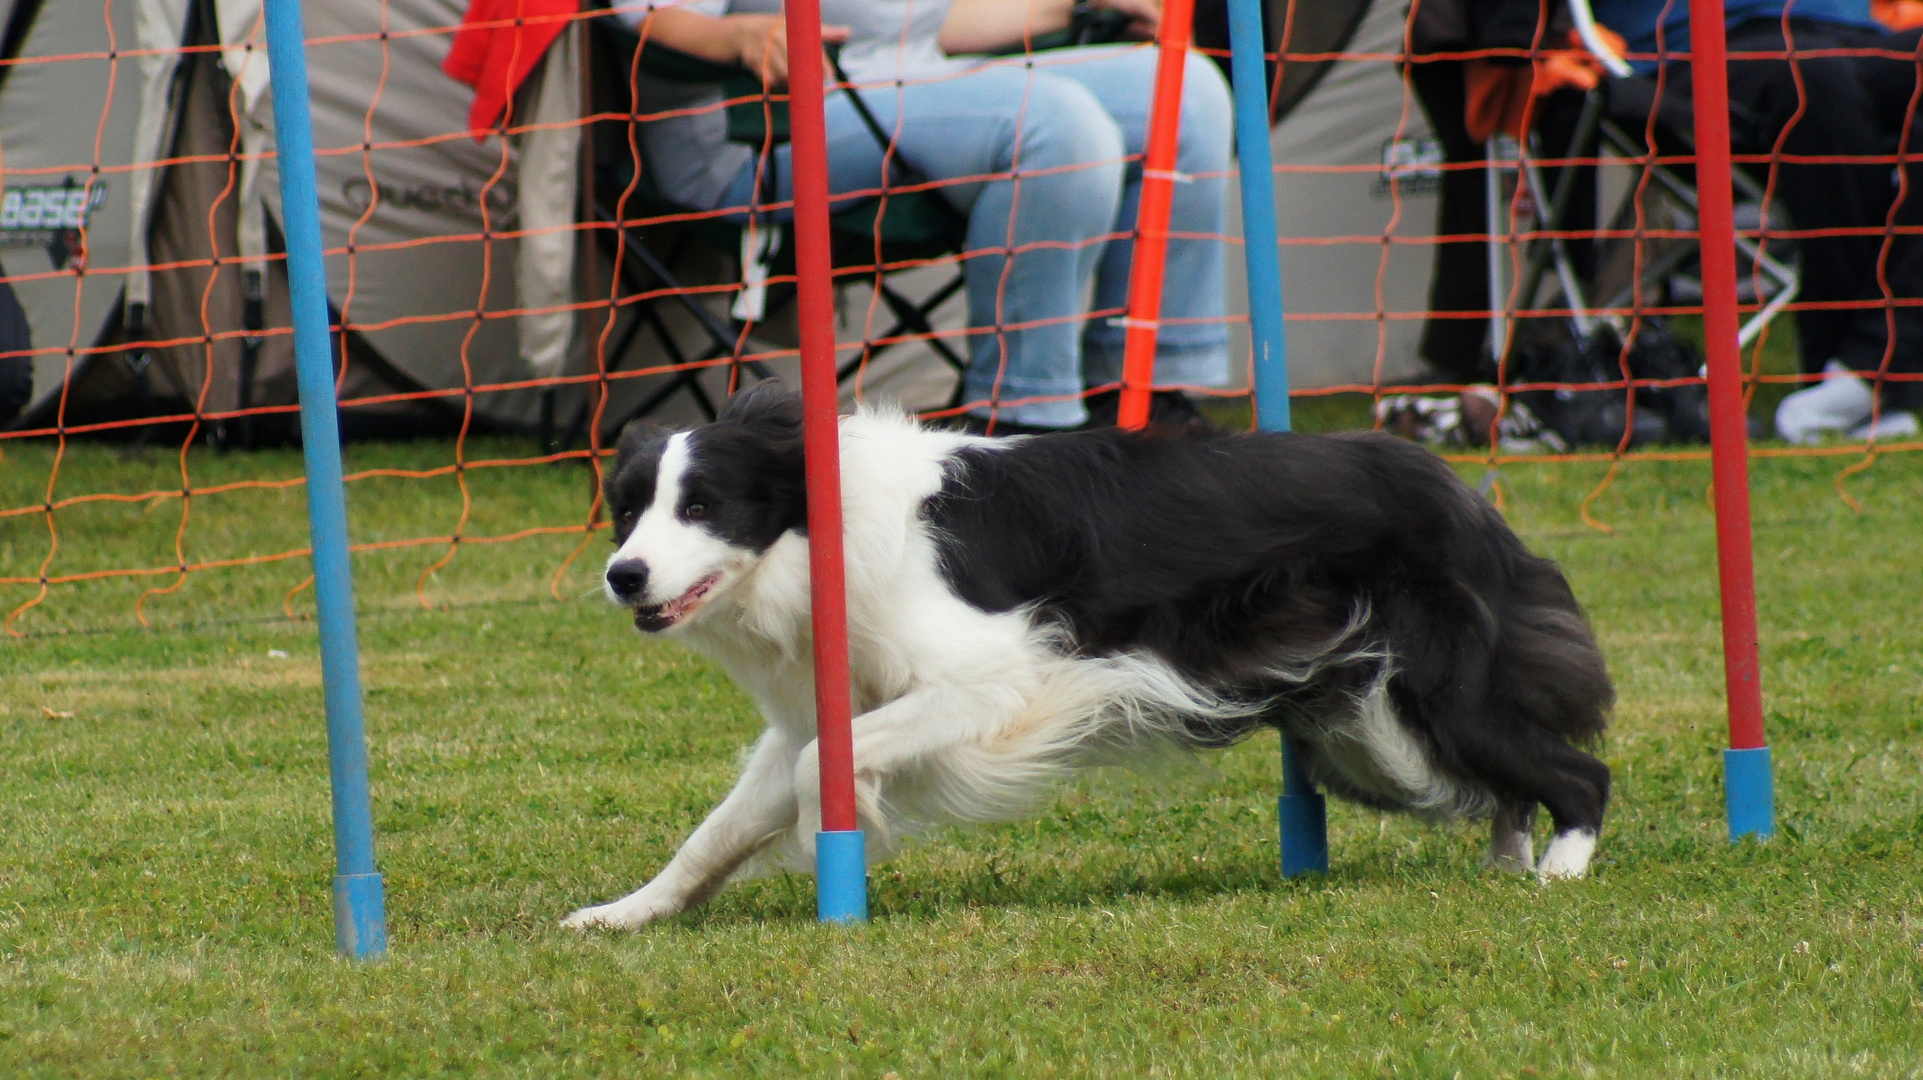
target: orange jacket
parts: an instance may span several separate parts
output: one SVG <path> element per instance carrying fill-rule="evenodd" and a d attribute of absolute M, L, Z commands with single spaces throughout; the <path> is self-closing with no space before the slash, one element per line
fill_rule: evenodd
<path fill-rule="evenodd" d="M 1604 71 L 1601 62 L 1584 48 L 1574 29 L 1567 33 L 1569 48 L 1545 52 L 1526 65 L 1471 58 L 1465 64 L 1464 73 L 1467 95 L 1465 126 L 1471 138 L 1479 142 L 1487 141 L 1500 131 L 1521 139 L 1530 119 L 1534 99 L 1564 88 L 1595 89 Z M 1619 55 L 1626 49 L 1622 38 L 1606 28 L 1597 27 L 1601 36 Z"/>

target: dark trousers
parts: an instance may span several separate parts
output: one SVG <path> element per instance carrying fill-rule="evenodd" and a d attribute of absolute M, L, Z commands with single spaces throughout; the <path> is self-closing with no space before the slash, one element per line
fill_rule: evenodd
<path fill-rule="evenodd" d="M 1890 164 L 1782 163 L 1775 166 L 1775 191 L 1799 230 L 1868 229 L 1865 235 L 1801 238 L 1797 243 L 1803 277 L 1798 302 L 1875 301 L 1875 308 L 1797 312 L 1801 362 L 1806 371 L 1820 370 L 1832 357 L 1863 373 L 1885 369 L 1898 374 L 1923 372 L 1923 308 L 1883 306 L 1885 281 L 1894 299 L 1923 298 L 1923 237 L 1883 235 L 1896 193 Z M 1797 57 L 1789 59 L 1741 59 L 1729 63 L 1732 144 L 1738 154 L 1888 156 L 1902 131 L 1920 67 L 1914 61 L 1856 57 Z M 1778 52 L 1870 47 L 1915 52 L 1921 34 L 1886 35 L 1866 29 L 1799 19 L 1791 20 L 1789 42 L 1778 19 L 1745 22 L 1728 32 L 1730 52 Z M 1469 140 L 1462 126 L 1464 92 L 1458 64 L 1412 64 L 1410 80 L 1451 163 L 1483 160 L 1483 149 Z M 1430 304 L 1435 312 L 1488 309 L 1482 244 L 1473 241 L 1439 244 Z M 1420 345 L 1425 360 L 1453 376 L 1474 369 L 1484 354 L 1484 323 L 1475 320 L 1431 318 Z M 1445 173 L 1438 234 L 1484 232 L 1483 179 L 1478 170 Z M 1895 209 L 1897 225 L 1923 225 L 1923 170 L 1923 164 L 1910 166 L 1909 196 Z M 1885 408 L 1916 408 L 1923 404 L 1923 382 L 1894 381 L 1885 387 Z M 1692 80 L 1688 63 L 1677 63 L 1663 71 L 1665 99 L 1688 104 Z M 1908 149 L 1923 153 L 1923 107 L 1918 108 Z M 1566 146 L 1568 137 L 1539 126 L 1545 148 Z M 1553 97 L 1542 118 L 1573 117 L 1572 105 L 1555 106 Z M 1573 213 L 1568 228 L 1589 219 Z"/>
<path fill-rule="evenodd" d="M 1488 346 L 1489 297 L 1486 242 L 1480 239 L 1442 240 L 1436 246 L 1429 301 L 1430 312 L 1479 313 L 1472 317 L 1428 318 L 1418 348 L 1424 360 L 1452 379 L 1465 382 L 1493 380 L 1495 372 Z M 1450 165 L 1485 162 L 1486 146 L 1471 139 L 1465 127 L 1466 92 L 1461 62 L 1441 61 L 1409 65 L 1408 78 Z M 1456 168 L 1442 172 L 1436 236 L 1441 237 L 1487 234 L 1486 175 L 1480 168 Z M 1565 157 L 1581 110 L 1582 94 L 1561 91 L 1536 104 L 1535 125 L 1543 156 Z M 1568 218 L 1575 222 L 1595 220 L 1596 190 L 1593 168 L 1585 167 L 1575 186 Z M 1593 257 L 1590 243 L 1578 242 L 1570 245 L 1579 273 L 1586 272 Z M 1545 170 L 1544 183 L 1553 191 L 1558 181 L 1557 170 Z"/>
<path fill-rule="evenodd" d="M 1791 19 L 1787 40 L 1779 20 L 1756 20 L 1729 31 L 1729 51 L 1791 51 L 1791 59 L 1734 60 L 1728 65 L 1733 145 L 1738 153 L 1801 155 L 1870 156 L 1891 154 L 1915 75 L 1914 64 L 1890 63 L 1874 80 L 1862 57 L 1795 55 L 1809 50 L 1883 47 L 1887 36 L 1867 29 Z M 1879 272 L 1894 298 L 1923 298 L 1923 245 L 1914 237 L 1891 236 L 1886 255 L 1884 230 L 1896 195 L 1891 164 L 1803 163 L 1784 161 L 1775 166 L 1776 192 L 1799 230 L 1870 229 L 1866 235 L 1799 238 L 1802 282 L 1798 302 L 1884 301 Z M 1798 311 L 1797 320 L 1802 366 L 1814 372 L 1833 358 L 1858 371 L 1876 372 L 1891 351 L 1889 371 L 1923 371 L 1923 308 L 1882 308 Z M 1914 407 L 1923 385 L 1895 383 L 1887 387 L 1886 407 Z M 1665 72 L 1668 89 L 1686 100 L 1693 82 L 1688 64 L 1673 64 Z M 1899 223 L 1923 223 L 1923 190 L 1916 190 L 1899 210 Z"/>

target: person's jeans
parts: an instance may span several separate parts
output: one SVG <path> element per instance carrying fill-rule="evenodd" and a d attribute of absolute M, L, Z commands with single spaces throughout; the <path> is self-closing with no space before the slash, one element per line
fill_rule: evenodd
<path fill-rule="evenodd" d="M 1156 53 L 1151 47 L 1099 46 L 1036 53 L 1031 64 L 998 61 L 939 81 L 864 88 L 861 93 L 883 128 L 897 135 L 897 155 L 931 180 L 960 180 L 939 189 L 968 219 L 964 268 L 971 331 L 964 395 L 984 414 L 1024 425 L 1070 426 L 1086 419 L 1082 390 L 1119 381 L 1125 329 L 1118 322 L 1126 303 L 1140 180 L 1142 154 L 1155 79 Z M 1229 91 L 1214 64 L 1192 53 L 1186 71 L 1175 192 L 1171 215 L 1154 380 L 1157 385 L 1221 386 L 1230 379 L 1223 273 L 1224 201 L 1232 131 Z M 881 188 L 884 150 L 843 94 L 830 94 L 826 106 L 830 196 Z M 722 205 L 742 207 L 751 204 L 757 170 L 752 164 L 737 178 Z M 783 146 L 774 163 L 775 201 L 792 199 L 789 149 Z M 1106 313 L 1089 319 L 1084 304 L 1093 283 L 1093 310 Z"/>

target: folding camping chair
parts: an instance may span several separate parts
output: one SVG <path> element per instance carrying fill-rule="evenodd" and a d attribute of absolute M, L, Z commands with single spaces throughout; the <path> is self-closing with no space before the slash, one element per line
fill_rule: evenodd
<path fill-rule="evenodd" d="M 1654 78 L 1625 77 L 1608 80 L 1585 95 L 1568 150 L 1548 156 L 1615 160 L 1635 170 L 1613 209 L 1590 218 L 1588 209 L 1576 211 L 1575 187 L 1591 169 L 1570 165 L 1548 184 L 1534 154 L 1504 136 L 1489 144 L 1486 188 L 1490 306 L 1489 344 L 1507 383 L 1557 385 L 1516 392 L 1516 399 L 1569 445 L 1706 441 L 1706 391 L 1699 384 L 1679 382 L 1702 374 L 1695 348 L 1671 335 L 1660 318 L 1630 319 L 1619 313 L 1665 307 L 1694 298 L 1681 294 L 1700 245 L 1672 235 L 1695 228 L 1698 198 L 1690 176 L 1652 159 L 1693 153 L 1687 108 L 1657 98 Z M 1754 272 L 1743 276 L 1760 305 L 1739 328 L 1739 343 L 1747 345 L 1794 299 L 1800 284 L 1797 268 L 1768 254 L 1755 237 L 1737 234 L 1735 246 Z M 1594 231 L 1599 221 L 1608 231 L 1633 235 L 1597 239 L 1593 270 L 1585 277 L 1572 253 L 1569 234 Z M 1738 203 L 1761 206 L 1765 192 L 1753 178 L 1739 171 L 1732 179 Z M 1517 288 L 1510 292 L 1504 242 L 1523 233 Z M 1509 233 L 1508 183 L 1519 186 L 1524 219 L 1516 233 Z M 1660 152 L 1651 156 L 1642 139 L 1653 114 Z M 1660 239 L 1637 235 L 1639 198 L 1643 230 L 1672 233 Z M 1624 364 L 1638 384 L 1632 391 L 1620 386 Z"/>
<path fill-rule="evenodd" d="M 1550 234 L 1528 240 L 1518 295 L 1525 309 L 1566 307 L 1579 336 L 1588 336 L 1602 318 L 1597 311 L 1663 305 L 1679 276 L 1696 259 L 1696 245 L 1685 242 L 1668 242 L 1633 275 L 1622 269 L 1610 275 L 1610 263 L 1622 264 L 1627 255 L 1599 257 L 1600 273 L 1586 285 L 1577 274 L 1566 238 L 1554 234 L 1586 227 L 1569 219 L 1578 168 L 1564 168 L 1552 189 L 1531 157 L 1492 146 L 1489 170 L 1514 170 L 1527 189 L 1535 220 L 1527 231 Z M 1683 219 L 1653 227 L 1688 226 L 1696 218 L 1697 198 L 1692 179 L 1668 165 L 1649 160 L 1641 133 L 1645 118 L 1655 109 L 1664 156 L 1693 154 L 1694 145 L 1686 127 L 1677 123 L 1675 103 L 1658 103 L 1653 78 L 1635 77 L 1612 80 L 1587 95 L 1573 144 L 1564 157 L 1579 158 L 1601 154 L 1637 165 L 1638 174 L 1613 210 L 1601 218 L 1612 231 L 1628 231 L 1636 224 L 1636 201 L 1644 176 Z M 1800 283 L 1796 268 L 1768 254 L 1757 239 L 1737 233 L 1738 253 L 1760 274 L 1759 307 L 1740 327 L 1739 342 L 1746 346 L 1794 299 Z M 1738 203 L 1760 206 L 1766 195 L 1762 184 L 1740 169 L 1732 176 Z M 1505 341 L 1512 312 L 1493 310 L 1492 343 Z M 1490 202 L 1491 238 L 1504 235 L 1503 199 Z M 1491 247 L 1492 295 L 1502 296 L 1502 268 Z M 1539 296 L 1544 279 L 1553 279 L 1549 296 Z"/>
<path fill-rule="evenodd" d="M 738 356 L 741 332 L 749 317 L 792 300 L 794 263 L 792 223 L 755 223 L 768 243 L 755 245 L 743 225 L 673 201 L 655 186 L 645 159 L 636 177 L 631 156 L 597 170 L 589 199 L 604 244 L 624 250 L 623 275 L 629 288 L 656 296 L 640 302 L 610 352 L 610 371 L 618 368 L 645 326 L 675 369 L 670 381 L 612 420 L 607 433 L 654 411 L 676 393 L 686 391 L 706 417 L 716 416 L 716 406 L 698 379 L 707 362 Z M 921 340 L 958 376 L 951 405 L 959 403 L 965 357 L 933 330 L 933 313 L 964 287 L 960 271 L 920 301 L 905 294 L 885 280 L 891 266 L 918 265 L 962 254 L 967 220 L 934 189 L 902 191 L 888 191 L 830 215 L 837 276 L 871 275 L 878 298 L 888 307 L 894 322 L 838 368 L 837 379 L 846 380 L 872 359 L 905 340 Z M 665 82 L 716 85 L 724 95 L 729 140 L 761 149 L 788 140 L 787 101 L 769 94 L 755 74 L 737 66 L 717 64 L 647 40 L 611 16 L 591 24 L 616 56 L 620 71 L 639 70 Z M 743 254 L 742 286 L 731 314 L 732 325 L 703 304 L 673 268 L 691 241 Z M 676 341 L 659 308 L 662 302 L 672 302 L 693 318 L 706 347 L 692 355 Z M 631 224 L 637 220 L 691 216 L 664 254 L 655 252 Z M 893 141 L 859 96 L 848 95 L 868 131 L 885 147 Z M 588 408 L 584 402 L 558 443 L 570 445 L 585 429 Z M 542 444 L 555 446 L 551 391 L 542 415 Z M 912 187 L 922 179 L 897 166 L 897 183 Z M 761 379 L 769 374 L 757 361 L 735 363 Z M 849 83 L 831 47 L 829 60 L 842 87 Z M 784 277 L 790 282 L 769 286 L 765 281 Z"/>
<path fill-rule="evenodd" d="M 1563 168 L 1552 193 L 1529 155 L 1499 150 L 1500 136 L 1489 147 L 1488 219 L 1491 248 L 1489 268 L 1491 297 L 1505 296 L 1495 238 L 1504 234 L 1499 171 L 1508 163 L 1528 192 L 1537 230 L 1550 234 L 1529 243 L 1518 296 L 1525 307 L 1536 307 L 1542 281 L 1553 270 L 1556 292 L 1549 297 L 1568 309 L 1578 339 L 1588 339 L 1598 325 L 1597 311 L 1648 306 L 1646 296 L 1665 302 L 1677 276 L 1696 256 L 1695 244 L 1670 243 L 1638 270 L 1622 268 L 1623 259 L 1598 258 L 1599 272 L 1586 288 L 1577 276 L 1566 239 L 1554 234 L 1584 227 L 1569 220 L 1579 168 Z M 1588 0 L 1568 0 L 1568 7 L 1586 47 L 1603 62 L 1611 76 L 1586 94 L 1565 158 L 1583 158 L 1604 154 L 1638 164 L 1639 173 L 1607 220 L 1611 230 L 1633 229 L 1637 218 L 1637 200 L 1646 179 L 1688 219 L 1684 227 L 1695 221 L 1698 205 L 1693 182 L 1677 170 L 1651 160 L 1641 133 L 1652 129 L 1663 156 L 1694 155 L 1691 108 L 1679 100 L 1662 95 L 1656 77 L 1636 75 L 1599 37 Z M 1736 234 L 1737 251 L 1756 269 L 1763 303 L 1739 328 L 1739 345 L 1748 345 L 1795 296 L 1800 284 L 1796 269 L 1768 255 L 1757 240 Z M 1761 206 L 1767 197 L 1764 186 L 1739 169 L 1732 178 L 1738 202 Z M 1490 340 L 1497 355 L 1503 355 L 1510 315 L 1493 302 Z"/>

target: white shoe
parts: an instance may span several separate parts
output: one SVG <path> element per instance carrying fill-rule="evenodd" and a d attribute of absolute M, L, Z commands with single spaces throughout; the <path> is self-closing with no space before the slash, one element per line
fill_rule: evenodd
<path fill-rule="evenodd" d="M 1920 428 L 1917 414 L 1912 411 L 1885 411 L 1872 423 L 1867 423 L 1849 432 L 1849 438 L 1853 441 L 1887 441 L 1918 436 Z"/>
<path fill-rule="evenodd" d="M 1824 433 L 1845 432 L 1866 424 L 1871 418 L 1874 406 L 1873 393 L 1868 383 L 1839 362 L 1832 360 L 1826 365 L 1823 380 L 1814 386 L 1792 393 L 1779 404 L 1775 420 L 1778 435 L 1786 441 L 1797 444 L 1814 444 Z"/>

